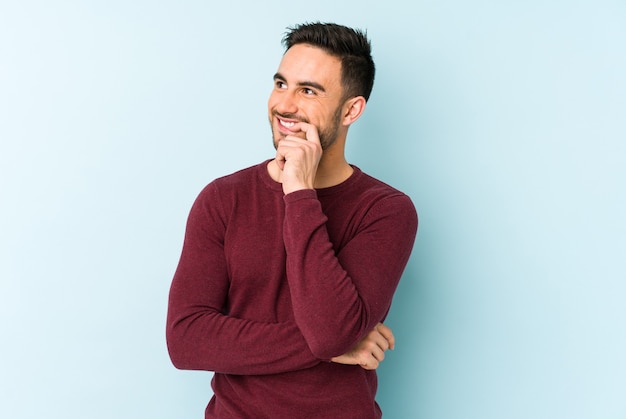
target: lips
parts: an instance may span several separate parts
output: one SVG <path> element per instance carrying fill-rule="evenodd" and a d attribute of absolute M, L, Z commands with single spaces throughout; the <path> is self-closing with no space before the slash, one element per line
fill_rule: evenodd
<path fill-rule="evenodd" d="M 294 126 L 299 122 L 301 121 L 293 119 L 288 119 L 277 116 L 275 116 L 277 121 L 278 129 L 282 132 L 287 134 L 291 134 L 298 131 L 299 130 L 294 130 Z"/>
<path fill-rule="evenodd" d="M 278 118 L 279 124 L 288 129 L 292 128 L 296 123 L 297 122 L 283 120 L 283 119 Z"/>

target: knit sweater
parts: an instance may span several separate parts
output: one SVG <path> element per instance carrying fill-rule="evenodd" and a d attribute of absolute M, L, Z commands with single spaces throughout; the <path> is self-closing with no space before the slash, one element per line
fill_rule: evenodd
<path fill-rule="evenodd" d="M 387 315 L 396 288 L 411 252 L 417 228 L 417 214 L 408 196 L 366 174 L 353 165 L 353 174 L 340 185 L 316 190 L 302 190 L 284 195 L 281 184 L 269 177 L 266 162 L 215 180 L 201 191 L 190 211 L 181 257 L 171 285 L 167 321 L 167 344 L 173 364 L 181 369 L 214 371 L 212 386 L 214 394 L 205 412 L 206 418 L 380 418 L 381 412 L 376 400 L 377 374 L 357 366 L 332 363 L 329 359 L 347 352 Z"/>

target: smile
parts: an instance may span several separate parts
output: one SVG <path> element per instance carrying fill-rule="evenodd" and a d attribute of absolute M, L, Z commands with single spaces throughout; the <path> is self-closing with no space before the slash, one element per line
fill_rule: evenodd
<path fill-rule="evenodd" d="M 292 128 L 296 123 L 294 122 L 282 120 L 283 119 L 278 118 L 279 124 L 286 128 Z"/>

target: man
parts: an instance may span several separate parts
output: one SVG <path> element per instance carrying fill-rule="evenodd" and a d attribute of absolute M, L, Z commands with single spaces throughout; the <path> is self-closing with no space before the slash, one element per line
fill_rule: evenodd
<path fill-rule="evenodd" d="M 414 243 L 418 220 L 410 198 L 346 162 L 344 151 L 348 129 L 362 114 L 374 83 L 374 66 L 369 42 L 364 33 L 337 24 L 303 24 L 290 30 L 283 40 L 286 50 L 275 76 L 268 108 L 276 156 L 272 159 L 211 182 L 199 195 L 190 212 L 182 253 L 171 287 L 167 325 L 167 339 L 171 358 L 176 368 L 215 371 L 212 383 L 214 395 L 206 409 L 205 418 L 380 418 L 381 412 L 375 398 L 377 383 L 376 370 L 386 350 L 395 346 L 392 331 L 382 324 Z"/>

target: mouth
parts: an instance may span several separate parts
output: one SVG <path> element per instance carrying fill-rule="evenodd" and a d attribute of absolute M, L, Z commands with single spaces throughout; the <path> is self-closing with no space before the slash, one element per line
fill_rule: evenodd
<path fill-rule="evenodd" d="M 294 119 L 288 119 L 277 116 L 275 116 L 276 118 L 279 131 L 280 131 L 287 134 L 291 134 L 295 132 L 294 127 L 299 121 Z"/>
<path fill-rule="evenodd" d="M 309 122 L 305 118 L 299 117 L 295 114 L 283 114 L 273 111 L 272 114 L 276 128 L 279 132 L 285 135 L 293 135 L 301 130 L 296 126 L 302 122 Z"/>
<path fill-rule="evenodd" d="M 285 129 L 290 130 L 294 127 L 296 123 L 295 121 L 291 121 L 280 118 L 277 118 L 279 125 L 285 128 Z"/>

